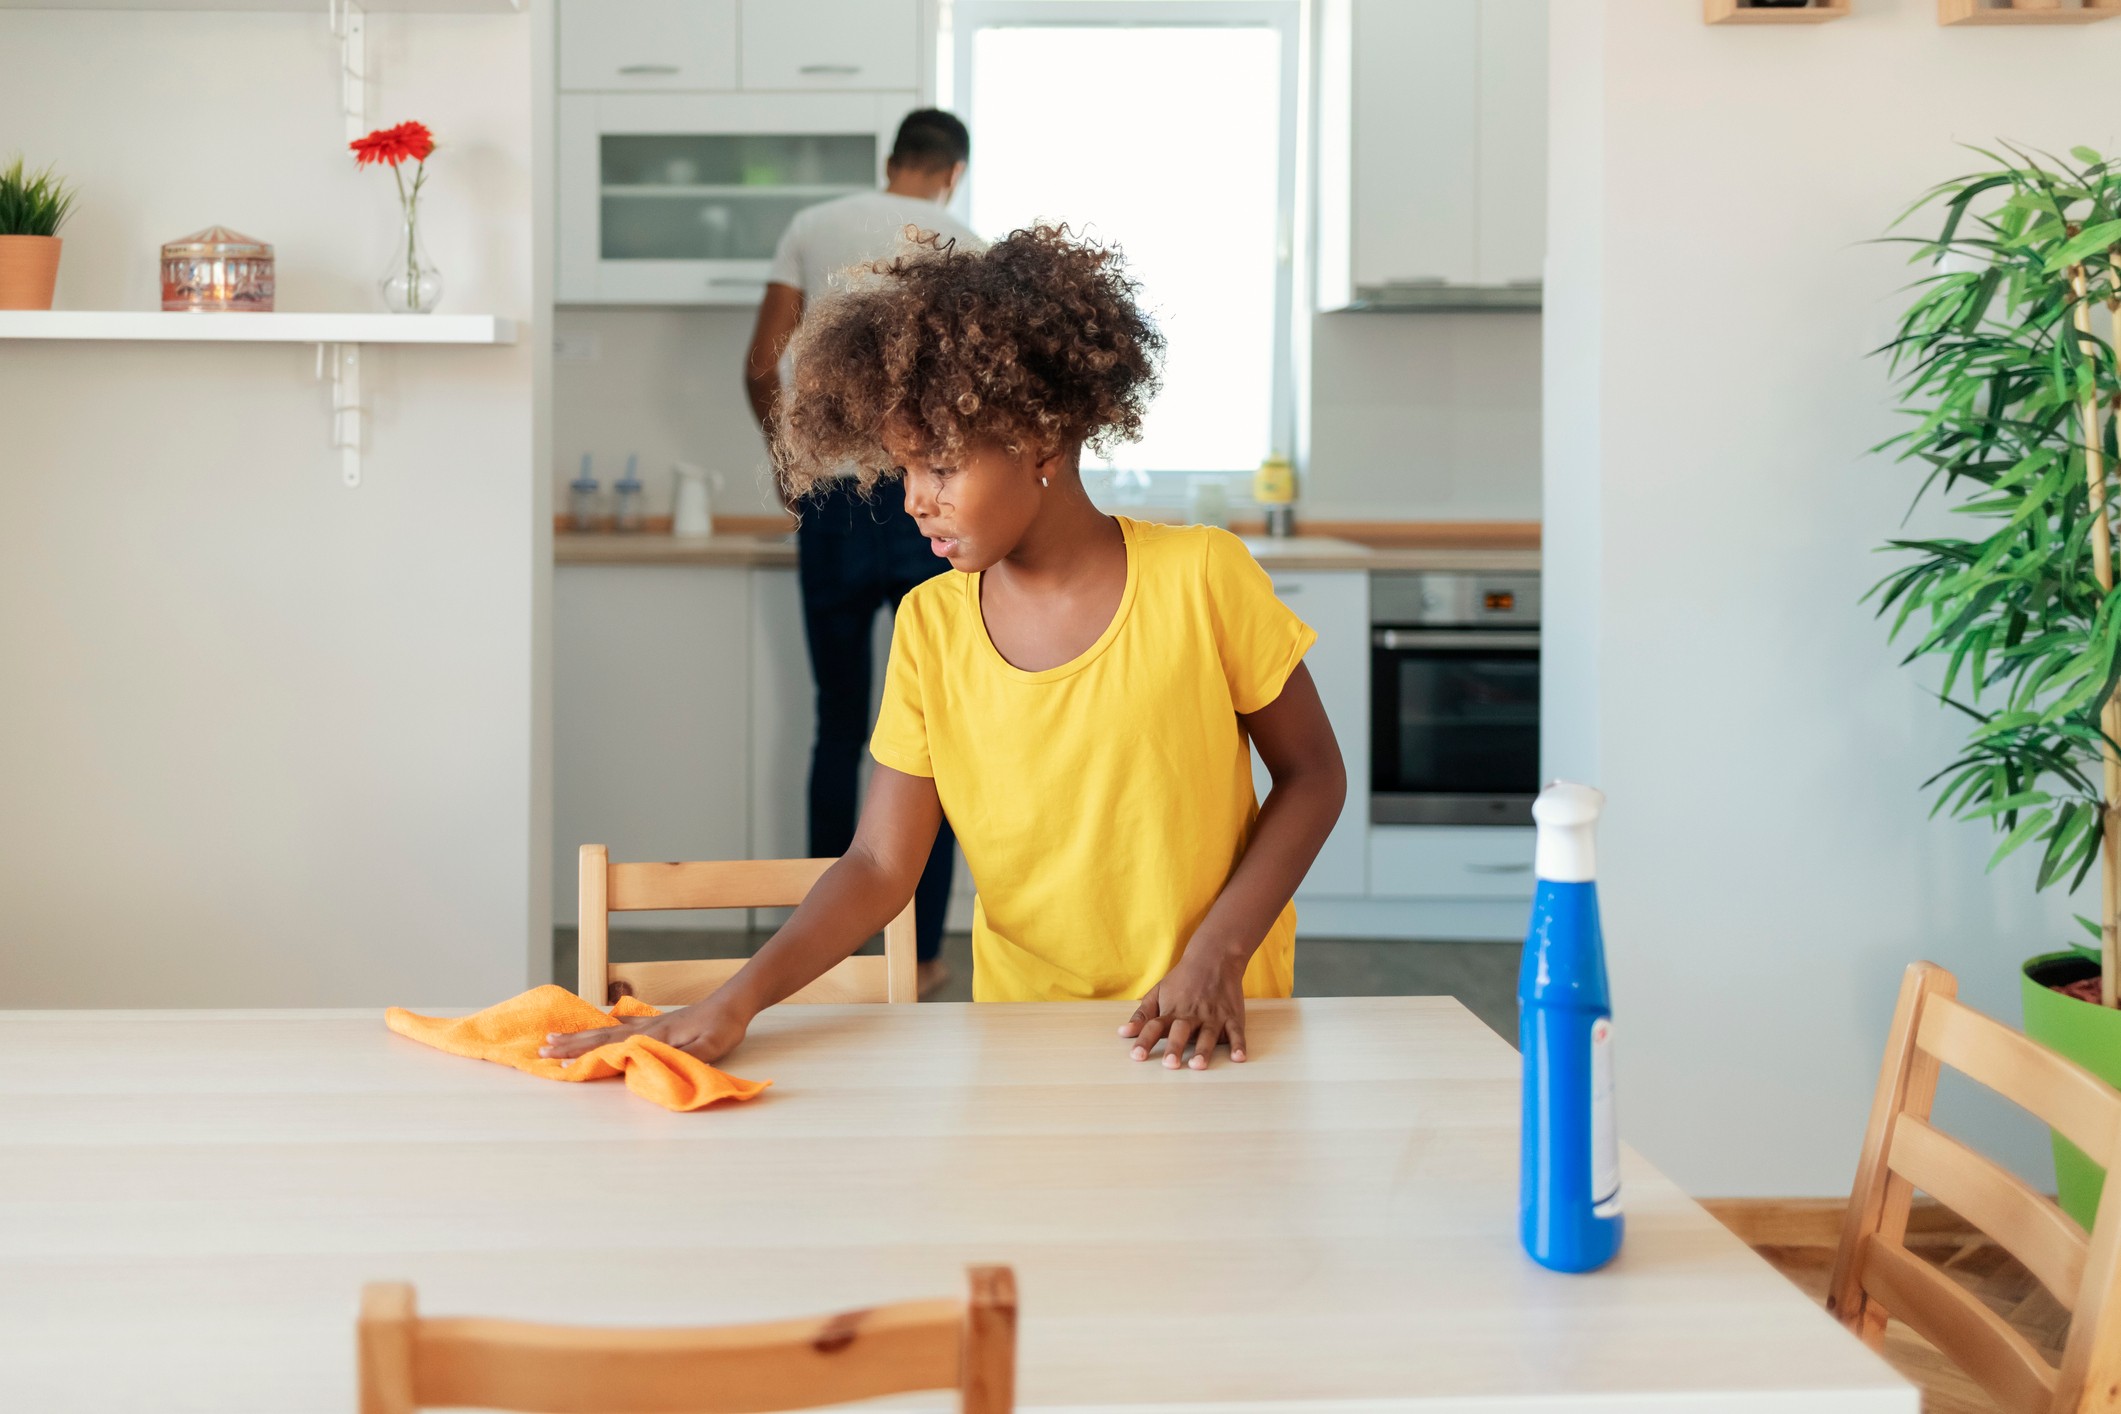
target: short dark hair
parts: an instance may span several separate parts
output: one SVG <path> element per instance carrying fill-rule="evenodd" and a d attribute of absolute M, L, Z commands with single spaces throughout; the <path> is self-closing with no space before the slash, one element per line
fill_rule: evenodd
<path fill-rule="evenodd" d="M 889 159 L 892 164 L 922 169 L 950 168 L 969 159 L 969 133 L 962 121 L 947 111 L 930 108 L 911 111 L 900 123 Z"/>

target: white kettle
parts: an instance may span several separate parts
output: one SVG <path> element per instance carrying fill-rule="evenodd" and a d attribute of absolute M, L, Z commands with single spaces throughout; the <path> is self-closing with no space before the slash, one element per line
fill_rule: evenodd
<path fill-rule="evenodd" d="M 673 534 L 683 536 L 707 536 L 713 533 L 709 485 L 718 490 L 722 487 L 723 477 L 690 463 L 676 462 L 672 467 L 675 486 L 673 513 Z"/>

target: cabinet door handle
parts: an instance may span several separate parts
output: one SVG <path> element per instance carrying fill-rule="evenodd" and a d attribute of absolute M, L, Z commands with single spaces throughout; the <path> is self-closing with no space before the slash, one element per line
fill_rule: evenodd
<path fill-rule="evenodd" d="M 1540 636 L 1537 630 L 1501 630 L 1487 631 L 1452 629 L 1423 630 L 1375 629 L 1372 634 L 1372 646 L 1389 651 L 1428 649 L 1485 649 L 1536 650 L 1540 648 Z"/>
<path fill-rule="evenodd" d="M 1298 583 L 1274 583 L 1273 588 L 1277 596 L 1284 597 L 1302 592 L 1303 585 Z"/>
<path fill-rule="evenodd" d="M 799 67 L 798 72 L 805 75 L 832 75 L 851 76 L 861 73 L 861 68 L 857 65 L 835 64 L 807 64 Z"/>
<path fill-rule="evenodd" d="M 618 68 L 617 72 L 622 75 L 635 76 L 670 76 L 678 74 L 680 70 L 676 65 L 644 63 L 624 65 Z"/>
<path fill-rule="evenodd" d="M 1506 864 L 1469 864 L 1465 866 L 1468 872 L 1479 874 L 1498 875 L 1520 874 L 1529 872 L 1533 866 L 1529 862 Z"/>
<path fill-rule="evenodd" d="M 767 282 L 762 279 L 746 277 L 716 276 L 708 279 L 707 283 L 712 286 L 734 286 L 763 287 Z"/>

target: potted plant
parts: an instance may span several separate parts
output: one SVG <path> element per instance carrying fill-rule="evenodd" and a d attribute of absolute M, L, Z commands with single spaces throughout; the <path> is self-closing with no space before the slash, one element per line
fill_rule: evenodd
<path fill-rule="evenodd" d="M 2021 966 L 2026 1031 L 2036 1040 L 2121 1085 L 2121 1011 L 2115 1008 L 2121 906 L 2121 786 L 2121 596 L 2114 593 L 2115 513 L 2121 506 L 2114 413 L 2121 412 L 2121 264 L 2121 168 L 2080 147 L 2067 160 L 1981 152 L 1996 167 L 1934 188 L 1900 219 L 1935 219 L 1935 234 L 1911 239 L 1927 272 L 1887 351 L 1915 428 L 1881 445 L 1924 470 L 1916 498 L 1940 496 L 1984 535 L 1891 541 L 1885 549 L 1911 557 L 1871 591 L 1896 640 L 1912 639 L 1905 661 L 1942 658 L 1941 701 L 1965 716 L 1968 732 L 1958 756 L 1928 781 L 1936 813 L 1988 822 L 2002 835 L 1989 867 L 2024 847 L 2039 850 L 2036 889 L 2063 883 L 2072 893 L 2097 869 L 2100 891 L 2096 920 L 2079 916 L 2098 944 L 2043 951 Z M 2059 1134 L 2054 1140 L 2061 1204 L 2088 1229 L 2104 1175 Z"/>
<path fill-rule="evenodd" d="M 28 173 L 20 156 L 10 166 L 0 169 L 0 309 L 49 309 L 52 303 L 61 246 L 58 230 L 70 214 L 75 196 L 48 168 L 38 173 Z"/>

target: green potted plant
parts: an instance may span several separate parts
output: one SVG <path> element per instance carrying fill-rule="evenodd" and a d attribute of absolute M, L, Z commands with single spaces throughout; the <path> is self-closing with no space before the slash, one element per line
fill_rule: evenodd
<path fill-rule="evenodd" d="M 2121 1085 L 2121 1009 L 2116 1009 L 2121 906 L 2121 764 L 2121 596 L 2114 593 L 2115 513 L 2121 506 L 2115 414 L 2121 411 L 2121 374 L 2115 360 L 2121 314 L 2121 168 L 2080 147 L 2067 160 L 1980 152 L 1996 167 L 1934 188 L 1900 219 L 1936 220 L 1935 234 L 1911 239 L 1926 273 L 1888 351 L 1913 429 L 1881 445 L 1924 471 L 1915 499 L 1938 496 L 1985 535 L 1893 540 L 1884 548 L 1910 557 L 1871 592 L 1895 640 L 1912 640 L 1905 661 L 1943 658 L 1941 701 L 1965 716 L 1968 732 L 1958 756 L 1928 781 L 1936 813 L 1989 822 L 2002 836 L 1989 867 L 2024 847 L 2040 851 L 2036 888 L 2064 884 L 2072 894 L 2097 870 L 2100 890 L 2096 920 L 2079 916 L 2098 944 L 2043 951 L 2021 965 L 2027 1034 L 2112 1082 Z M 2088 1229 L 2104 1174 L 2058 1135 L 2054 1140 L 2061 1202 Z"/>
<path fill-rule="evenodd" d="M 57 233 L 71 212 L 74 196 L 67 184 L 54 177 L 50 169 L 35 173 L 28 172 L 20 156 L 10 166 L 0 169 L 0 309 L 50 309 L 52 302 L 62 242 Z"/>

